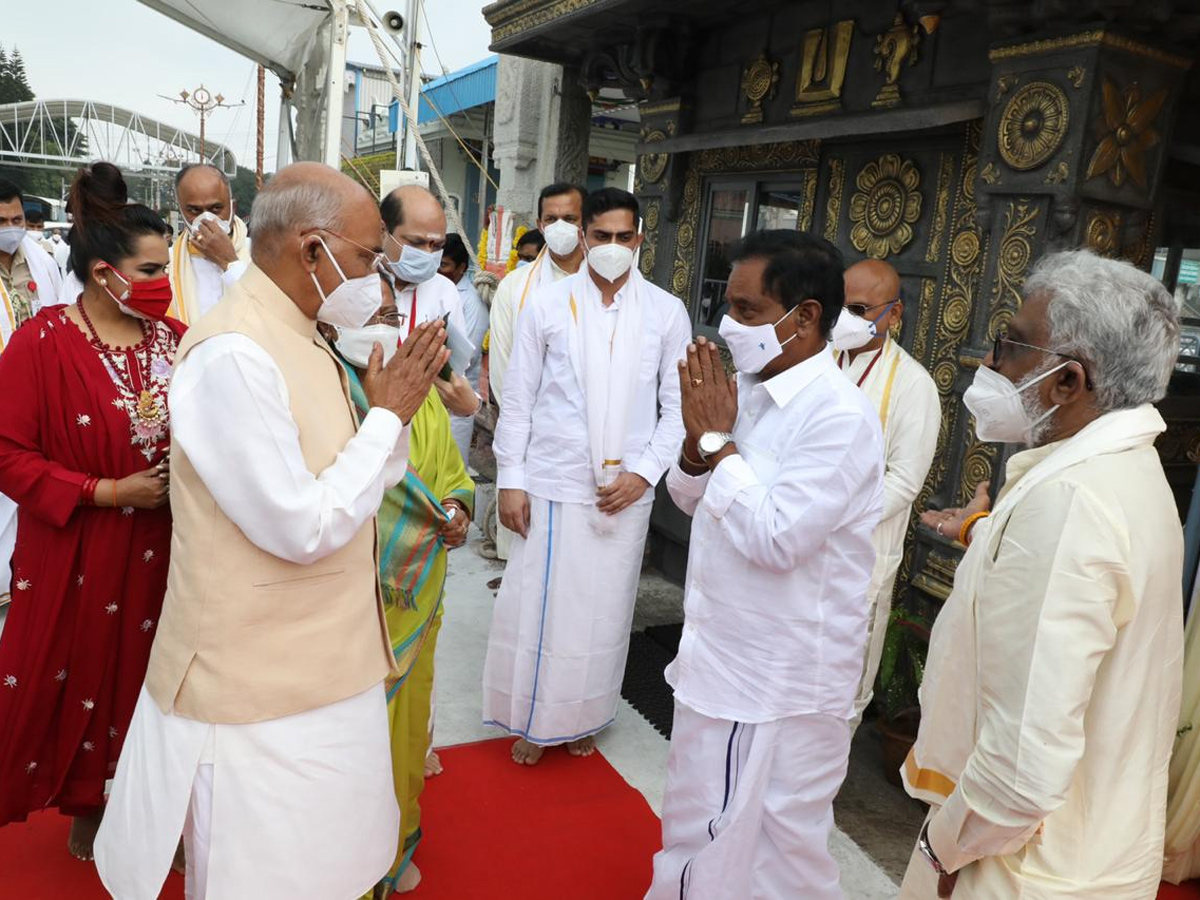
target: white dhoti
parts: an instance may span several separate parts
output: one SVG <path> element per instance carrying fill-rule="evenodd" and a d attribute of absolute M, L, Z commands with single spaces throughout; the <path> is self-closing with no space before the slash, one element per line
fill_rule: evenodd
<path fill-rule="evenodd" d="M 853 728 L 857 728 L 863 713 L 872 700 L 875 683 L 881 661 L 892 608 L 892 600 L 899 569 L 902 560 L 904 531 L 900 531 L 898 536 L 891 535 L 890 523 L 884 523 L 876 529 L 873 539 L 876 551 L 876 558 L 868 591 L 870 603 L 867 640 L 859 689 L 855 700 Z M 905 515 L 903 524 L 908 523 Z"/>
<path fill-rule="evenodd" d="M 9 594 L 11 587 L 11 562 L 15 548 L 17 527 L 17 504 L 5 495 L 0 494 L 0 597 Z"/>
<path fill-rule="evenodd" d="M 827 847 L 833 826 L 833 801 L 847 771 L 851 732 L 848 721 L 823 714 L 801 715 L 766 723 L 748 724 L 707 717 L 676 701 L 663 808 L 663 849 L 654 857 L 654 877 L 645 900 L 842 900 L 838 868 Z"/>
<path fill-rule="evenodd" d="M 382 683 L 358 695 L 314 710 L 264 722 L 241 725 L 210 724 L 163 713 L 143 688 L 119 762 L 113 788 L 95 846 L 96 867 L 107 890 L 121 900 L 153 900 L 159 896 L 182 832 L 187 841 L 189 898 L 196 900 L 241 900 L 248 897 L 285 897 L 318 900 L 355 900 L 371 890 L 393 863 L 399 830 L 399 813 L 394 794 L 385 693 Z"/>
<path fill-rule="evenodd" d="M 486 724 L 496 725 L 539 745 L 553 745 L 595 734 L 613 722 L 619 700 L 651 506 L 648 497 L 611 518 L 599 512 L 593 504 L 553 502 L 530 495 L 531 521 L 528 539 L 516 537 L 495 604 L 483 676 L 483 717 Z"/>

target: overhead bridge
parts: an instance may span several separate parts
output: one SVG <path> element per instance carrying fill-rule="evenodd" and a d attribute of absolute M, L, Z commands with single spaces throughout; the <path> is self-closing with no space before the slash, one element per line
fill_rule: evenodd
<path fill-rule="evenodd" d="M 75 167 L 99 160 L 112 162 L 128 172 L 152 175 L 177 171 L 183 165 L 202 161 L 201 141 L 198 135 L 118 106 L 86 100 L 56 99 L 0 104 L 0 163 L 31 168 L 61 169 Z M 219 168 L 232 178 L 238 170 L 235 155 L 226 146 L 206 140 L 203 147 L 203 160 Z"/>

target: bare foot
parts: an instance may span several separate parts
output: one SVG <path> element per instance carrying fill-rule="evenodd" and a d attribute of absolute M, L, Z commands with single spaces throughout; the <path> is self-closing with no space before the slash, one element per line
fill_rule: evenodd
<path fill-rule="evenodd" d="M 596 750 L 596 741 L 594 736 L 590 735 L 589 736 L 573 741 L 567 743 L 567 749 L 570 754 L 577 757 L 586 757 L 592 755 Z"/>
<path fill-rule="evenodd" d="M 540 760 L 544 752 L 544 747 L 532 743 L 524 739 L 520 739 L 514 743 L 512 750 L 512 759 L 518 764 L 532 766 L 537 764 Z"/>
<path fill-rule="evenodd" d="M 73 857 L 82 861 L 90 861 L 94 859 L 94 842 L 97 832 L 102 820 L 103 811 L 101 810 L 90 816 L 80 817 L 73 817 L 68 843 L 68 850 Z"/>
<path fill-rule="evenodd" d="M 411 892 L 418 886 L 421 881 L 422 876 L 419 870 L 415 864 L 411 863 L 400 875 L 396 884 L 395 893 L 401 894 Z"/>
<path fill-rule="evenodd" d="M 435 751 L 430 751 L 426 758 L 424 766 L 424 778 L 430 778 L 441 774 L 444 770 L 443 766 L 438 755 Z"/>
<path fill-rule="evenodd" d="M 186 875 L 186 854 L 183 840 L 181 839 L 178 846 L 171 866 L 172 870 L 181 875 Z"/>

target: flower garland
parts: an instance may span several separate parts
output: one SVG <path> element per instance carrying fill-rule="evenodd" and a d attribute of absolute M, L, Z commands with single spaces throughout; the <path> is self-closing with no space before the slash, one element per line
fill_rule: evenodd
<path fill-rule="evenodd" d="M 488 243 L 489 229 L 486 227 L 482 229 L 477 249 L 478 263 L 478 267 L 481 271 L 485 269 L 488 261 L 488 256 L 487 251 Z"/>
<path fill-rule="evenodd" d="M 529 230 L 527 226 L 521 225 L 516 229 L 506 268 L 506 272 L 510 272 L 514 271 L 519 260 L 517 248 L 523 235 Z"/>

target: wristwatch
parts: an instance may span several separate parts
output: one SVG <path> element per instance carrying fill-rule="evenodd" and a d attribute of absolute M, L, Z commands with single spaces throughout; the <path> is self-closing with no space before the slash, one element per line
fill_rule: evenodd
<path fill-rule="evenodd" d="M 935 854 L 929 841 L 928 834 L 929 823 L 927 821 L 919 834 L 918 843 L 918 848 L 921 853 L 934 869 L 941 876 L 945 876 L 949 874 Z"/>
<path fill-rule="evenodd" d="M 716 454 L 727 444 L 733 440 L 733 435 L 726 432 L 707 431 L 700 436 L 697 446 L 701 459 L 707 462 L 709 457 Z"/>

